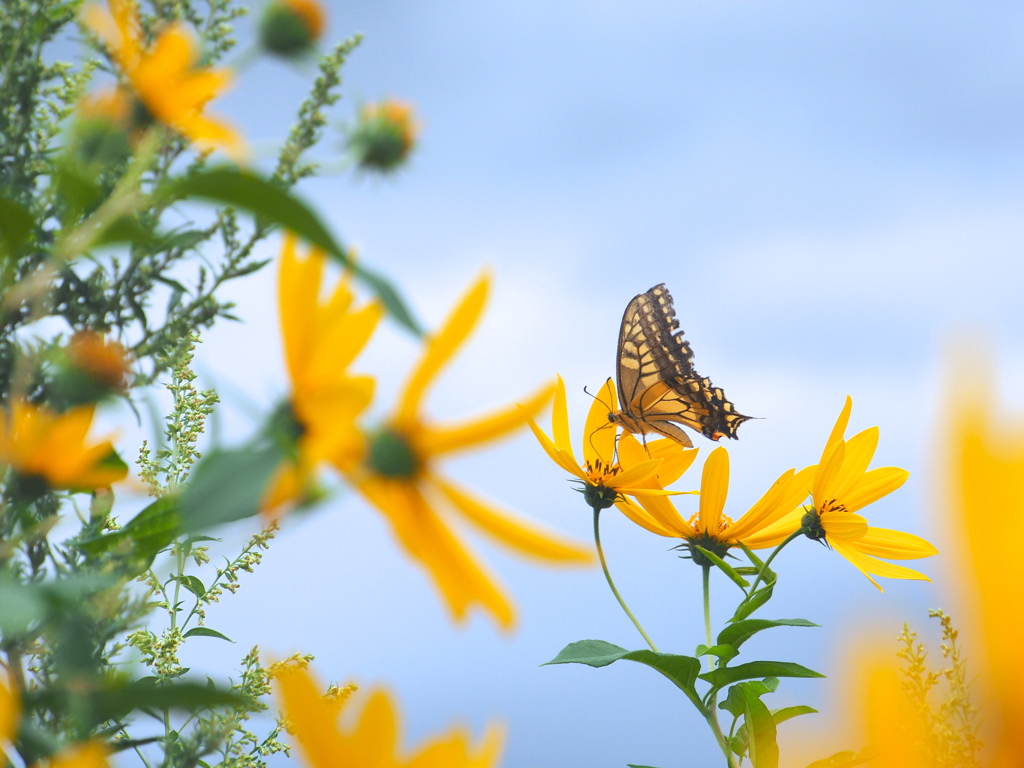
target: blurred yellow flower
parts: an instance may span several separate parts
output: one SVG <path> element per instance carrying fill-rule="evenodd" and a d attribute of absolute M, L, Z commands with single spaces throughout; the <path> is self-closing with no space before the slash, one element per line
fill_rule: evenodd
<path fill-rule="evenodd" d="M 226 123 L 202 114 L 206 104 L 229 86 L 233 75 L 226 69 L 196 68 L 201 51 L 193 35 L 183 23 L 175 23 L 160 32 L 149 49 L 145 48 L 135 0 L 108 0 L 109 12 L 94 2 L 83 6 L 82 21 L 104 41 L 111 56 L 122 70 L 136 96 L 155 119 L 179 132 L 202 150 L 222 148 L 237 161 L 245 156 L 245 147 L 241 135 Z"/>
<path fill-rule="evenodd" d="M 986 765 L 1000 768 L 1024 764 L 1024 700 L 1020 697 L 1024 679 L 1024 613 L 1014 596 L 1020 569 L 1019 557 L 999 546 L 1024 541 L 1024 428 L 1000 407 L 987 360 L 970 360 L 968 365 L 958 364 L 946 411 L 952 415 L 948 436 L 949 466 L 943 475 L 949 479 L 947 490 L 955 537 L 963 542 L 961 583 L 966 584 L 966 603 L 976 609 L 975 637 L 984 643 L 976 656 L 984 670 L 978 686 L 995 699 L 984 704 L 985 718 L 993 729 L 994 754 Z M 978 372 L 972 376 L 962 373 L 966 369 Z"/>
<path fill-rule="evenodd" d="M 591 405 L 585 425 L 583 440 L 583 465 L 578 463 L 571 446 L 564 381 L 558 376 L 552 418 L 552 438 L 548 437 L 531 418 L 529 425 L 544 450 L 553 461 L 584 484 L 583 493 L 588 505 L 597 509 L 608 508 L 625 494 L 656 492 L 658 479 L 665 487 L 678 479 L 696 458 L 697 449 L 686 450 L 673 441 L 658 440 L 648 443 L 646 451 L 631 435 L 623 434 L 619 446 L 636 447 L 629 455 L 633 460 L 627 470 L 615 460 L 617 427 L 608 420 L 608 408 L 617 409 L 616 389 L 609 378 Z"/>
<path fill-rule="evenodd" d="M 489 289 L 489 279 L 480 278 L 455 308 L 438 332 L 427 341 L 422 357 L 409 376 L 400 395 L 397 409 L 380 429 L 369 436 L 364 460 L 358 467 L 338 466 L 369 501 L 385 514 L 404 549 L 427 568 L 456 619 L 463 619 L 471 603 L 478 603 L 504 627 L 513 625 L 513 608 L 500 588 L 453 532 L 448 521 L 439 512 L 443 507 L 454 511 L 495 540 L 518 553 L 550 563 L 588 563 L 593 559 L 587 549 L 559 538 L 489 504 L 440 474 L 435 466 L 437 458 L 476 447 L 513 432 L 544 408 L 551 399 L 553 385 L 545 386 L 520 406 L 511 406 L 488 415 L 456 424 L 440 425 L 427 422 L 420 411 L 424 396 L 444 366 L 448 364 L 480 319 Z"/>
<path fill-rule="evenodd" d="M 728 453 L 724 447 L 717 447 L 708 457 L 703 467 L 698 512 L 688 520 L 684 520 L 670 499 L 664 496 L 641 496 L 637 498 L 638 504 L 630 500 L 617 506 L 634 522 L 659 535 L 684 539 L 695 562 L 702 563 L 702 555 L 693 548 L 699 546 L 721 557 L 731 548 L 741 543 L 749 546 L 762 530 L 773 525 L 807 497 L 813 468 L 807 468 L 798 472 L 791 468 L 782 474 L 762 497 L 735 522 L 723 513 L 728 492 L 730 469 Z M 624 443 L 620 440 L 620 457 L 625 463 L 627 454 Z"/>
<path fill-rule="evenodd" d="M 391 99 L 364 106 L 360 111 L 358 123 L 349 138 L 349 145 L 360 167 L 385 172 L 393 170 L 403 163 L 414 149 L 419 129 L 411 106 L 403 102 Z"/>
<path fill-rule="evenodd" d="M 261 46 L 271 53 L 286 57 L 300 56 L 310 52 L 315 42 L 321 38 L 326 28 L 326 15 L 323 4 L 316 0 L 273 0 L 264 10 L 259 26 L 259 35 Z"/>
<path fill-rule="evenodd" d="M 879 427 L 868 428 L 846 441 L 844 437 L 852 406 L 852 399 L 847 397 L 844 407 L 830 435 L 814 473 L 811 489 L 812 506 L 797 508 L 747 542 L 748 546 L 762 548 L 777 545 L 801 527 L 809 538 L 824 542 L 854 565 L 881 591 L 873 576 L 904 579 L 931 580 L 926 576 L 909 568 L 886 562 L 878 558 L 902 560 L 921 558 L 937 554 L 935 547 L 920 537 L 894 530 L 870 527 L 858 511 L 900 487 L 910 474 L 905 470 L 893 466 L 867 470 L 876 449 L 879 437 Z"/>
<path fill-rule="evenodd" d="M 58 413 L 45 406 L 37 406 L 22 400 L 16 400 L 7 408 L 0 408 L 0 465 L 10 466 L 25 478 L 41 478 L 51 489 L 90 490 L 107 486 L 126 477 L 127 468 L 116 456 L 112 443 L 108 440 L 87 445 L 86 438 L 92 424 L 94 405 L 89 405 L 72 408 L 62 413 Z"/>
<path fill-rule="evenodd" d="M 280 468 L 263 501 L 263 508 L 271 510 L 283 503 L 301 498 L 316 467 L 327 460 L 343 469 L 350 468 L 362 453 L 362 437 L 354 423 L 372 400 L 375 382 L 371 376 L 350 374 L 348 368 L 369 340 L 383 314 L 383 307 L 376 300 L 356 309 L 350 274 L 343 274 L 328 298 L 321 298 L 323 272 L 328 259 L 322 251 L 312 248 L 305 260 L 298 257 L 295 236 L 287 234 L 282 247 L 278 285 L 278 305 L 286 367 L 291 384 L 291 396 L 281 420 L 296 439 L 296 456 Z"/>
<path fill-rule="evenodd" d="M 47 768 L 105 768 L 108 764 L 107 758 L 110 751 L 104 744 L 96 741 L 89 741 L 72 745 L 52 756 L 45 764 Z M 0 750 L 3 750 L 17 738 L 21 711 L 20 703 L 15 692 L 8 687 L 4 681 L 0 679 Z M 33 768 L 39 768 L 44 763 L 37 763 Z"/>
<path fill-rule="evenodd" d="M 67 348 L 68 356 L 71 364 L 100 384 L 113 391 L 122 392 L 127 388 L 129 368 L 128 355 L 123 345 L 115 340 L 107 340 L 102 334 L 86 330 L 73 333 Z"/>
<path fill-rule="evenodd" d="M 306 669 L 292 667 L 276 675 L 278 698 L 290 732 L 296 740 L 299 752 L 307 768 L 490 768 L 498 763 L 503 741 L 501 730 L 492 726 L 474 749 L 466 729 L 457 728 L 428 742 L 407 758 L 399 753 L 400 730 L 395 707 L 389 695 L 381 689 L 369 692 L 358 716 L 348 727 L 338 725 L 338 704 L 321 696 L 317 683 Z M 352 705 L 346 700 L 342 707 L 342 713 Z"/>

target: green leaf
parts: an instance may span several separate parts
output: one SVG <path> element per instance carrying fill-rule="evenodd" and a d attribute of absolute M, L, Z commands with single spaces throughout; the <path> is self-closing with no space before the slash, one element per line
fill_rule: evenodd
<path fill-rule="evenodd" d="M 191 629 L 184 633 L 183 638 L 196 637 L 212 637 L 222 639 L 233 643 L 233 640 L 221 633 L 207 627 L 199 626 Z"/>
<path fill-rule="evenodd" d="M 727 644 L 721 644 L 709 647 L 701 645 L 697 647 L 696 656 L 700 656 L 709 655 L 714 656 L 720 659 L 725 663 L 736 657 L 738 653 L 737 649 L 731 645 Z"/>
<path fill-rule="evenodd" d="M 747 589 L 750 585 L 735 569 L 721 558 L 712 552 L 702 547 L 695 545 L 695 548 L 713 563 L 735 583 L 742 589 Z"/>
<path fill-rule="evenodd" d="M 121 529 L 111 533 L 78 542 L 78 548 L 89 555 L 95 556 L 121 549 L 125 550 L 126 556 L 137 561 L 136 569 L 147 569 L 157 553 L 169 545 L 180 532 L 181 522 L 177 506 L 177 497 L 169 495 L 159 498 L 141 511 Z"/>
<path fill-rule="evenodd" d="M 14 255 L 27 239 L 34 225 L 34 221 L 30 212 L 21 205 L 13 201 L 0 197 L 0 250 L 9 255 Z"/>
<path fill-rule="evenodd" d="M 738 649 L 747 640 L 755 634 L 765 629 L 782 626 L 807 627 L 815 627 L 820 626 L 803 619 L 787 619 L 777 620 L 755 619 L 749 619 L 736 622 L 725 627 L 719 634 L 717 638 L 717 643 L 730 645 Z"/>
<path fill-rule="evenodd" d="M 819 711 L 805 705 L 797 705 L 773 710 L 771 712 L 773 719 L 777 725 L 801 715 L 817 713 Z"/>
<path fill-rule="evenodd" d="M 628 660 L 643 664 L 659 672 L 687 694 L 693 701 L 697 697 L 694 685 L 700 669 L 700 663 L 698 659 L 689 656 L 659 653 L 649 650 L 628 651 L 616 645 L 600 640 L 585 640 L 569 644 L 552 660 L 544 665 L 571 663 L 579 663 L 594 667 L 603 667 L 620 660 Z"/>
<path fill-rule="evenodd" d="M 194 532 L 217 525 L 254 516 L 260 511 L 260 503 L 267 485 L 284 458 L 281 448 L 272 443 L 261 447 L 211 451 L 198 462 L 185 489 L 180 497 L 180 513 L 183 527 L 186 532 Z"/>
<path fill-rule="evenodd" d="M 791 662 L 757 661 L 731 667 L 718 669 L 698 675 L 712 685 L 712 690 L 716 690 L 741 681 L 770 677 L 817 678 L 825 676 L 801 665 Z"/>
<path fill-rule="evenodd" d="M 422 336 L 423 332 L 393 287 L 383 278 L 353 262 L 347 253 L 308 205 L 289 191 L 254 173 L 227 167 L 221 167 L 198 172 L 172 182 L 164 190 L 165 195 L 172 198 L 198 198 L 247 210 L 256 216 L 259 224 L 274 224 L 289 230 L 323 250 L 347 268 L 351 268 L 359 278 L 373 289 L 393 317 L 417 336 Z"/>
<path fill-rule="evenodd" d="M 748 752 L 753 768 L 778 768 L 779 758 L 776 726 L 771 714 L 757 694 L 746 685 L 735 686 L 741 691 L 744 705 L 744 728 L 746 732 Z"/>
<path fill-rule="evenodd" d="M 633 764 L 627 764 L 627 768 L 653 768 L 650 766 L 641 765 Z"/>
<path fill-rule="evenodd" d="M 744 619 L 768 602 L 772 596 L 774 584 L 770 584 L 758 590 L 740 604 L 734 614 L 728 623 L 734 623 Z"/>
<path fill-rule="evenodd" d="M 177 577 L 178 582 L 198 598 L 202 598 L 206 592 L 205 586 L 200 579 L 193 575 L 185 575 Z"/>

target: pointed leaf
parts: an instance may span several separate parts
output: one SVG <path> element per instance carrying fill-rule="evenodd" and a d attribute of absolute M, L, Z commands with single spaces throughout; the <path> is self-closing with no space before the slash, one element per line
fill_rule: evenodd
<path fill-rule="evenodd" d="M 791 662 L 757 661 L 732 667 L 716 669 L 698 676 L 712 685 L 712 690 L 718 690 L 728 685 L 742 681 L 770 677 L 816 678 L 825 676 L 801 665 Z"/>
<path fill-rule="evenodd" d="M 204 626 L 197 627 L 194 627 L 183 634 L 183 638 L 196 637 L 212 637 L 222 639 L 233 643 L 233 640 L 221 633 L 217 631 Z M 208 681 L 208 687 L 212 685 L 212 681 Z"/>
<path fill-rule="evenodd" d="M 184 575 L 177 578 L 178 582 L 198 598 L 202 598 L 206 592 L 205 586 L 200 579 L 193 575 Z"/>
<path fill-rule="evenodd" d="M 809 714 L 818 713 L 818 710 L 805 705 L 798 705 L 772 710 L 772 717 L 777 725 L 788 720 L 802 715 Z"/>
<path fill-rule="evenodd" d="M 803 619 L 785 619 L 777 620 L 755 619 L 748 619 L 734 622 L 726 627 L 719 633 L 717 640 L 718 644 L 728 644 L 738 648 L 756 633 L 768 628 L 783 626 L 806 627 L 815 627 L 820 626 Z"/>
<path fill-rule="evenodd" d="M 712 552 L 699 546 L 694 547 L 713 563 L 735 583 L 742 589 L 747 589 L 750 585 L 735 569 L 721 558 Z"/>
<path fill-rule="evenodd" d="M 585 640 L 569 644 L 551 661 L 545 665 L 572 663 L 580 663 L 595 667 L 603 667 L 620 660 L 629 660 L 649 666 L 665 676 L 692 699 L 696 696 L 694 684 L 700 669 L 700 663 L 698 659 L 689 656 L 659 653 L 648 650 L 629 651 L 613 644 L 598 640 Z"/>
<path fill-rule="evenodd" d="M 740 604 L 729 622 L 734 623 L 746 618 L 757 610 L 770 600 L 775 585 L 771 584 L 758 590 Z"/>
<path fill-rule="evenodd" d="M 269 444 L 261 447 L 211 451 L 198 462 L 185 489 L 180 497 L 180 515 L 184 531 L 192 532 L 229 522 L 258 515 L 265 488 L 285 456 L 277 444 Z"/>
<path fill-rule="evenodd" d="M 755 692 L 745 685 L 736 686 L 741 692 L 744 703 L 744 729 L 746 733 L 749 758 L 754 768 L 778 768 L 779 759 L 776 726 L 770 712 Z"/>
<path fill-rule="evenodd" d="M 345 267 L 353 269 L 357 276 L 374 290 L 391 315 L 401 324 L 418 336 L 424 333 L 393 287 L 383 278 L 353 262 L 347 253 L 308 205 L 289 191 L 254 173 L 226 167 L 221 167 L 198 172 L 172 182 L 163 190 L 166 196 L 174 198 L 199 198 L 247 210 L 256 216 L 260 224 L 274 224 L 287 229 L 326 252 Z"/>

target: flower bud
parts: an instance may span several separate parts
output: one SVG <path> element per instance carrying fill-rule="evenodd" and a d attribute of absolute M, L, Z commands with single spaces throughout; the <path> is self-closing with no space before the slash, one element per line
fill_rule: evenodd
<path fill-rule="evenodd" d="M 106 340 L 102 335 L 93 331 L 77 331 L 66 346 L 56 354 L 56 371 L 52 387 L 53 400 L 62 410 L 82 404 L 97 402 L 110 395 L 122 393 L 127 389 L 129 368 L 126 350 L 119 342 Z"/>
<path fill-rule="evenodd" d="M 259 25 L 259 36 L 261 46 L 270 53 L 288 58 L 302 55 L 310 51 L 315 43 L 322 36 L 325 26 L 325 13 L 322 5 L 316 0 L 274 0 L 266 8 Z"/>
<path fill-rule="evenodd" d="M 414 147 L 418 130 L 410 105 L 394 100 L 387 100 L 379 103 L 367 105 L 361 110 L 358 123 L 349 138 L 349 147 L 360 167 L 385 172 L 393 170 L 404 162 Z"/>

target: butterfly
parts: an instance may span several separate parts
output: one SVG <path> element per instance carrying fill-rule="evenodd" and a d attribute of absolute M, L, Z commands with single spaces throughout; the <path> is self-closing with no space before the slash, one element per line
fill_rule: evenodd
<path fill-rule="evenodd" d="M 683 340 L 671 295 L 664 284 L 660 284 L 633 298 L 625 310 L 619 335 L 617 359 L 617 389 L 621 410 L 609 414 L 609 421 L 633 433 L 656 433 L 672 439 L 687 447 L 693 447 L 690 438 L 677 424 L 689 427 L 716 441 L 725 436 L 735 439 L 738 427 L 750 417 L 738 413 L 720 388 L 715 387 L 708 378 L 699 375 L 692 366 L 693 353 L 688 343 Z"/>

